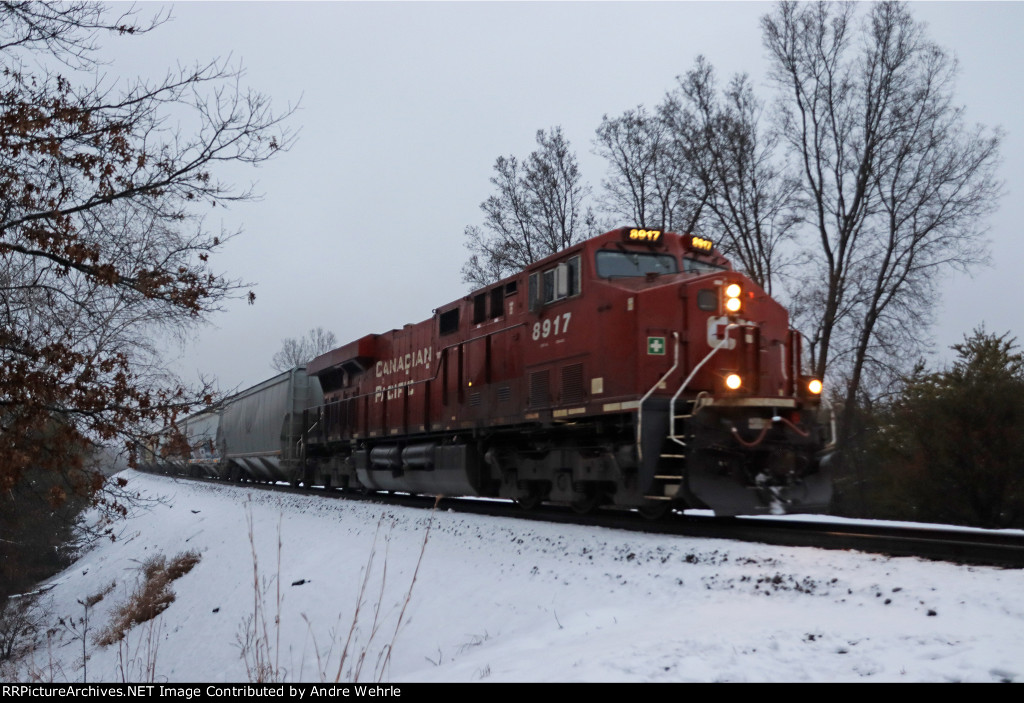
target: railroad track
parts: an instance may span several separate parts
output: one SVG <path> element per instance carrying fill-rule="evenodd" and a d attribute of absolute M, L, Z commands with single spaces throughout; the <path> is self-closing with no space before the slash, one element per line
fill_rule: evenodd
<path fill-rule="evenodd" d="M 857 521 L 818 515 L 809 520 L 792 517 L 718 517 L 691 512 L 671 514 L 658 521 L 647 520 L 635 511 L 608 509 L 581 516 L 566 506 L 546 505 L 529 511 L 507 501 L 459 498 L 441 498 L 438 509 L 456 512 L 547 522 L 591 526 L 639 532 L 754 542 L 784 546 L 860 551 L 896 557 L 914 557 L 971 565 L 1024 568 L 1024 532 L 1000 531 L 919 524 L 897 525 L 880 522 Z M 214 479 L 186 479 L 251 490 L 264 490 L 429 509 L 435 506 L 435 497 L 380 493 L 366 494 L 318 488 L 296 488 L 282 484 L 230 483 Z"/>

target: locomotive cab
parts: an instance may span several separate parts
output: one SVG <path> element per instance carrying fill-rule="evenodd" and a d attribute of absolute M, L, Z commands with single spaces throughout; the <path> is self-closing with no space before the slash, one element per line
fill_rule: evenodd
<path fill-rule="evenodd" d="M 586 417 L 595 418 L 593 446 L 610 439 L 601 451 L 617 475 L 608 500 L 620 505 L 642 507 L 655 514 L 669 507 L 707 507 L 720 514 L 824 511 L 831 497 L 831 481 L 821 468 L 820 455 L 824 442 L 816 420 L 819 394 L 808 392 L 800 372 L 800 336 L 789 328 L 787 312 L 750 279 L 737 272 L 706 238 L 628 227 L 600 236 L 562 254 L 560 263 L 542 263 L 530 274 L 533 341 L 538 342 L 534 361 L 528 353 L 527 368 L 532 388 L 559 377 L 563 386 L 551 397 L 551 421 L 578 416 L 573 425 L 586 425 Z M 558 278 L 562 269 L 570 274 L 568 291 L 579 296 L 578 304 L 562 303 L 557 286 L 552 299 L 544 281 Z M 583 376 L 583 393 L 565 387 L 577 376 Z M 608 427 L 628 427 L 629 442 Z"/>

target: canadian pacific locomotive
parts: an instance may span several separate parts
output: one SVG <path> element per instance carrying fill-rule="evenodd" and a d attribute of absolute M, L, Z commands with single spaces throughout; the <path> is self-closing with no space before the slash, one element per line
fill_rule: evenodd
<path fill-rule="evenodd" d="M 789 327 L 787 312 L 750 279 L 735 271 L 706 238 L 625 227 L 585 241 L 536 263 L 521 272 L 435 310 L 432 318 L 381 334 L 368 335 L 312 360 L 306 367 L 270 380 L 223 403 L 217 434 L 192 443 L 216 450 L 199 464 L 210 474 L 384 491 L 507 498 L 529 507 L 541 502 L 566 503 L 583 512 L 604 504 L 636 508 L 653 517 L 671 508 L 709 508 L 724 515 L 822 511 L 832 496 L 824 429 L 818 421 L 821 383 L 800 373 L 801 336 Z M 288 389 L 268 412 L 255 400 L 287 380 Z"/>

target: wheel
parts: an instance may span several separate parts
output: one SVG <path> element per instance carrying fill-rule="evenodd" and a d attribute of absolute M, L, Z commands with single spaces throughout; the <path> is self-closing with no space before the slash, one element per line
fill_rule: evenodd
<path fill-rule="evenodd" d="M 531 492 L 527 497 L 516 499 L 515 502 L 523 509 L 528 511 L 536 509 L 541 504 L 542 500 L 541 496 L 535 492 Z"/>
<path fill-rule="evenodd" d="M 666 500 L 662 501 L 651 501 L 637 508 L 638 512 L 645 518 L 652 521 L 659 520 L 671 513 L 672 509 L 671 501 Z"/>

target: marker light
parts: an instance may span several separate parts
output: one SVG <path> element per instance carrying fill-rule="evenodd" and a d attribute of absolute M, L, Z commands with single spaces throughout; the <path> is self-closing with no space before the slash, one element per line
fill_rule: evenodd
<path fill-rule="evenodd" d="M 823 386 L 822 382 L 817 379 L 813 379 L 809 381 L 808 386 L 807 386 L 810 393 L 814 395 L 818 395 L 822 392 Z"/>
<path fill-rule="evenodd" d="M 725 380 L 725 386 L 731 390 L 735 390 L 739 389 L 742 384 L 741 378 L 738 374 L 732 373 L 727 376 Z"/>

